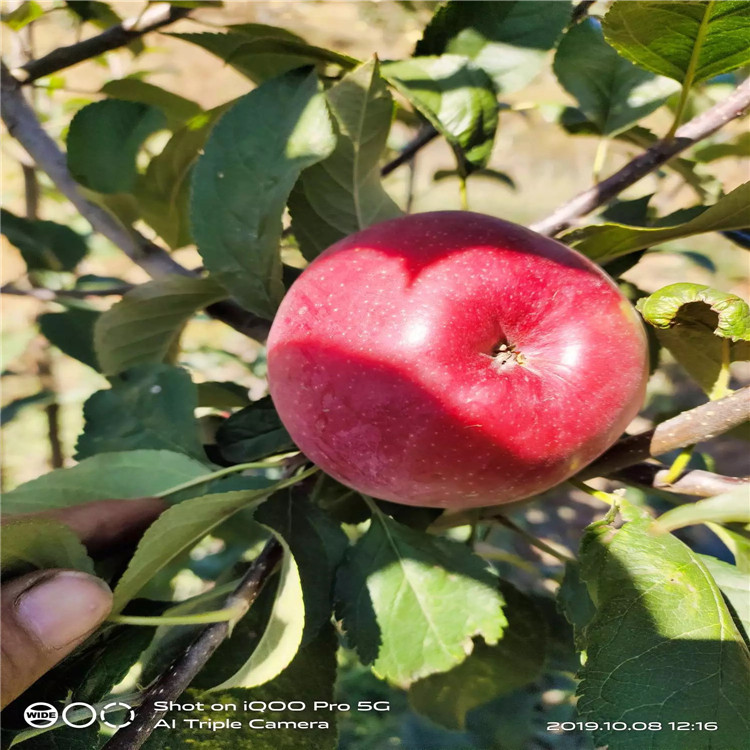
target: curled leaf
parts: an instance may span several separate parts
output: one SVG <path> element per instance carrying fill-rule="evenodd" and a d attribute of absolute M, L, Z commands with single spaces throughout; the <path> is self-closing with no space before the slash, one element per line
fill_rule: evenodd
<path fill-rule="evenodd" d="M 647 322 L 654 327 L 659 341 L 701 386 L 712 400 L 727 395 L 730 362 L 750 359 L 750 306 L 739 297 L 703 285 L 690 283 L 676 283 L 668 286 L 638 301 L 637 308 Z"/>
<path fill-rule="evenodd" d="M 693 303 L 702 303 L 719 316 L 713 334 L 736 341 L 750 341 L 750 305 L 735 295 L 723 292 L 704 285 L 692 283 L 677 283 L 665 287 L 651 295 L 638 301 L 637 308 L 647 322 L 657 328 L 666 329 L 682 323 L 702 323 L 709 325 L 705 310 L 698 307 L 690 309 L 688 320 L 684 319 L 684 307 Z"/>

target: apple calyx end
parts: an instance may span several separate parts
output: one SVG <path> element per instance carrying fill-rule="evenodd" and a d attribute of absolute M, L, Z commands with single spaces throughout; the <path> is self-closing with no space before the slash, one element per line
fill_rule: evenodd
<path fill-rule="evenodd" d="M 522 352 L 516 350 L 514 345 L 503 342 L 496 344 L 493 348 L 490 356 L 493 360 L 494 366 L 499 369 L 508 364 L 517 364 L 522 366 L 526 363 L 526 359 Z"/>

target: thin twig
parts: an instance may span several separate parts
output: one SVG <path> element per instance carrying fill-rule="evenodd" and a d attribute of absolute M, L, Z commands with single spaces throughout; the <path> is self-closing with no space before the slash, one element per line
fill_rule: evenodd
<path fill-rule="evenodd" d="M 49 465 L 52 470 L 63 468 L 65 459 L 60 428 L 60 406 L 57 400 L 57 382 L 54 365 L 54 357 L 52 348 L 45 342 L 41 347 L 37 367 L 38 378 L 41 391 L 49 392 L 52 396 L 51 400 L 44 407 L 44 413 L 47 424 L 47 439 L 49 446 Z M 38 219 L 39 197 L 39 185 L 36 168 L 22 163 L 22 170 L 24 182 L 25 206 L 25 217 L 32 221 Z M 30 24 L 25 28 L 27 39 L 27 48 L 29 52 L 33 49 Z"/>
<path fill-rule="evenodd" d="M 698 406 L 660 424 L 652 430 L 637 435 L 625 437 L 577 475 L 578 479 L 583 480 L 599 476 L 606 476 L 653 456 L 658 456 L 676 449 L 711 439 L 741 424 L 750 419 L 750 386 L 745 386 L 727 397 Z"/>
<path fill-rule="evenodd" d="M 157 3 L 134 18 L 126 19 L 121 23 L 113 26 L 98 35 L 69 46 L 59 47 L 43 57 L 27 62 L 14 72 L 22 83 L 26 84 L 107 52 L 127 45 L 147 33 L 165 26 L 187 16 L 192 9 L 172 6 L 166 3 Z"/>
<path fill-rule="evenodd" d="M 52 394 L 52 399 L 44 407 L 44 412 L 47 424 L 47 437 L 50 451 L 49 456 L 49 465 L 52 470 L 63 468 L 65 459 L 60 428 L 60 406 L 57 400 L 57 380 L 55 375 L 51 347 L 45 343 L 42 347 L 37 367 L 40 389 Z"/>
<path fill-rule="evenodd" d="M 138 750 L 147 740 L 166 711 L 155 710 L 156 701 L 172 701 L 177 699 L 188 687 L 198 673 L 229 634 L 229 622 L 218 622 L 205 628 L 187 650 L 158 680 L 146 693 L 132 723 L 118 731 L 104 746 L 103 750 Z M 224 608 L 242 608 L 246 612 L 254 602 L 281 559 L 282 553 L 281 545 L 275 540 L 271 540 L 265 546 L 233 593 L 225 602 Z"/>
<path fill-rule="evenodd" d="M 381 168 L 381 176 L 386 176 L 403 164 L 411 161 L 416 154 L 426 145 L 438 136 L 438 131 L 430 125 L 424 127 L 413 140 L 408 143 L 396 157 Z"/>
<path fill-rule="evenodd" d="M 701 497 L 711 497 L 745 485 L 750 492 L 750 477 L 742 477 L 726 476 L 703 470 L 691 470 L 682 474 L 672 482 L 668 482 L 669 469 L 661 464 L 651 463 L 640 463 L 610 474 L 610 478 L 629 484 L 636 484 L 643 487 L 648 487 L 673 493 Z"/>
<path fill-rule="evenodd" d="M 65 155 L 41 126 L 36 114 L 23 97 L 19 83 L 10 73 L 4 63 L 1 67 L 2 79 L 2 118 L 10 132 L 27 151 L 38 167 L 47 174 L 60 192 L 72 203 L 95 230 L 103 235 L 154 278 L 172 274 L 193 276 L 192 272 L 180 265 L 163 249 L 131 227 L 124 226 L 105 210 L 84 197 L 68 169 Z M 252 338 L 263 340 L 267 335 L 271 323 L 252 314 L 230 300 L 210 305 L 206 310 L 209 314 Z"/>
<path fill-rule="evenodd" d="M 205 308 L 205 312 L 212 317 L 222 322 L 248 337 L 260 342 L 264 342 L 269 333 L 271 322 L 251 313 L 236 303 L 230 300 L 225 300 L 211 305 Z"/>
<path fill-rule="evenodd" d="M 556 549 L 519 526 L 504 515 L 498 514 L 487 520 L 494 521 L 508 528 L 517 534 L 529 544 L 564 563 L 571 562 L 575 559 L 564 552 Z"/>
<path fill-rule="evenodd" d="M 121 296 L 133 289 L 135 285 L 125 283 L 112 288 L 85 290 L 80 289 L 62 290 L 55 290 L 44 288 L 31 287 L 27 289 L 20 288 L 10 283 L 0 287 L 0 294 L 31 297 L 43 301 L 53 301 L 66 298 L 75 299 L 84 299 L 88 297 Z"/>
<path fill-rule="evenodd" d="M 596 0 L 582 0 L 574 8 L 571 20 L 571 26 L 580 22 L 586 18 L 592 5 L 594 5 Z"/>
<path fill-rule="evenodd" d="M 531 225 L 532 230 L 548 236 L 553 236 L 567 228 L 576 220 L 608 202 L 628 187 L 652 172 L 677 154 L 709 136 L 732 120 L 742 115 L 750 104 L 750 78 L 748 78 L 725 99 L 678 128 L 673 138 L 660 140 L 608 178 L 584 191 L 558 208 L 549 216 Z"/>

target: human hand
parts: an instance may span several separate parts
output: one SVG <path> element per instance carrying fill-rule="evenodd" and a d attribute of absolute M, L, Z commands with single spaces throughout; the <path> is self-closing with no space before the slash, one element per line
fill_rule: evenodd
<path fill-rule="evenodd" d="M 5 582 L 0 590 L 2 634 L 0 645 L 0 706 L 2 709 L 86 639 L 108 616 L 112 603 L 112 592 L 104 581 L 81 571 L 55 569 L 36 571 Z M 163 500 L 155 497 L 130 500 L 105 500 L 25 516 L 54 519 L 70 527 L 79 537 L 92 555 L 106 551 L 111 552 L 134 541 L 166 507 Z"/>

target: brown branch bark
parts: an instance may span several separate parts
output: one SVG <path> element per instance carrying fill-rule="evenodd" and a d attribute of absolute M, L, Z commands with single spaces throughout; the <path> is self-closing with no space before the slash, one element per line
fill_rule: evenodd
<path fill-rule="evenodd" d="M 572 222 L 608 202 L 628 187 L 650 173 L 676 155 L 712 134 L 730 121 L 742 115 L 750 105 L 750 77 L 741 84 L 725 99 L 683 125 L 676 131 L 674 138 L 660 140 L 649 149 L 632 160 L 611 176 L 581 193 L 561 206 L 549 216 L 531 225 L 532 230 L 548 236 L 554 236 L 570 226 Z"/>
<path fill-rule="evenodd" d="M 652 430 L 637 435 L 625 437 L 577 475 L 578 479 L 583 480 L 599 476 L 607 476 L 625 468 L 641 462 L 650 457 L 661 455 L 670 451 L 711 439 L 750 419 L 750 386 L 745 386 L 727 397 L 698 406 L 660 424 Z"/>
<path fill-rule="evenodd" d="M 97 232 L 103 235 L 154 278 L 169 274 L 194 275 L 179 264 L 163 249 L 132 228 L 123 225 L 104 209 L 85 198 L 68 170 L 65 155 L 42 127 L 34 111 L 24 99 L 19 83 L 3 63 L 1 67 L 2 117 L 10 134 L 24 147 L 39 168 L 47 174 L 60 192 L 72 203 Z M 267 335 L 271 323 L 252 314 L 230 300 L 218 303 L 207 308 L 208 313 L 239 331 L 256 339 L 263 340 Z"/>
<path fill-rule="evenodd" d="M 150 32 L 172 23 L 190 14 L 190 8 L 174 7 L 166 3 L 157 3 L 147 9 L 137 17 L 125 20 L 95 36 L 72 45 L 57 48 L 45 56 L 28 62 L 13 71 L 22 84 L 26 84 L 107 52 L 124 46 Z"/>
<path fill-rule="evenodd" d="M 640 463 L 610 474 L 610 478 L 629 484 L 634 484 L 674 493 L 699 497 L 711 497 L 731 490 L 741 486 L 746 486 L 750 492 L 750 477 L 737 477 L 720 475 L 709 471 L 697 470 L 687 471 L 676 480 L 670 483 L 666 481 L 669 472 L 667 468 L 660 464 Z"/>
<path fill-rule="evenodd" d="M 159 679 L 146 693 L 142 702 L 136 710 L 136 717 L 130 725 L 119 730 L 104 746 L 103 750 L 136 750 L 143 745 L 166 712 L 156 710 L 155 701 L 174 701 L 184 692 L 204 665 L 229 634 L 229 623 L 221 622 L 206 627 L 186 651 Z M 240 606 L 246 611 L 250 608 L 283 555 L 281 545 L 273 539 L 265 546 L 233 593 L 224 604 L 225 608 Z"/>

